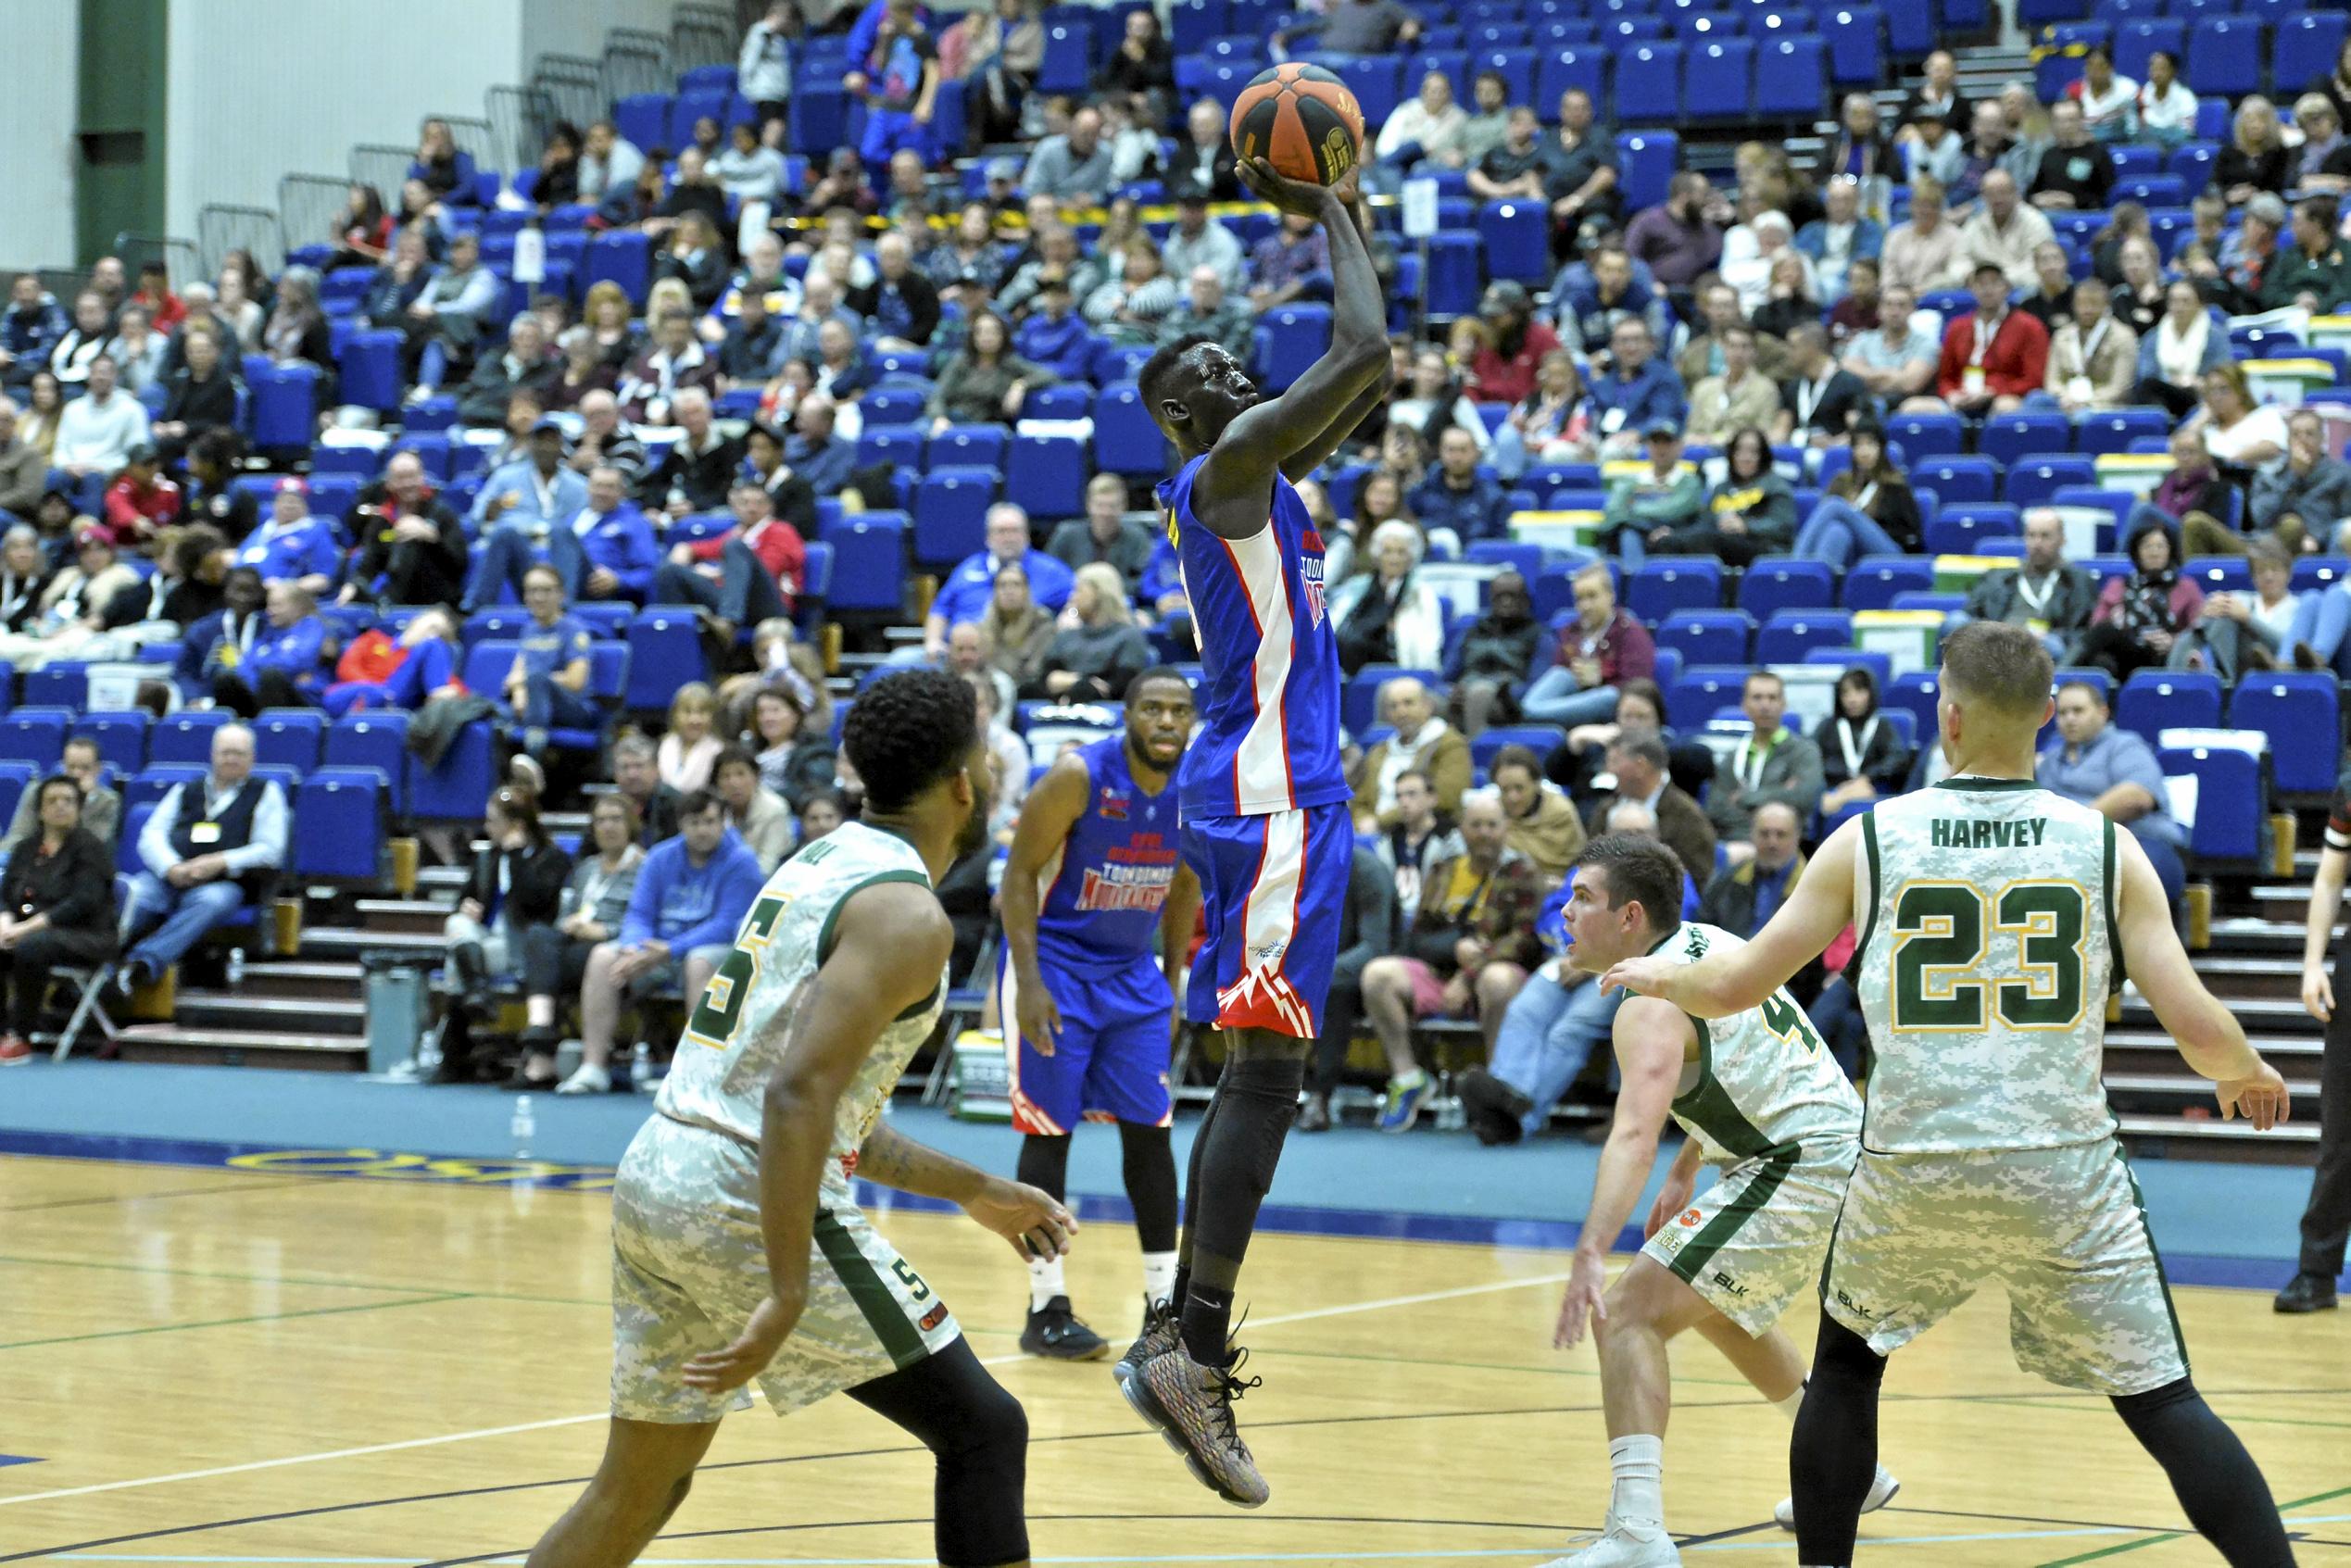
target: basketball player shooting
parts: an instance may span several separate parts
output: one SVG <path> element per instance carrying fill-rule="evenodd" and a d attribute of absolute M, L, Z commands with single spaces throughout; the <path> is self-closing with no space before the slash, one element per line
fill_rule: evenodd
<path fill-rule="evenodd" d="M 1237 1276 L 1301 1095 L 1305 1060 L 1322 1020 L 1350 878 L 1353 834 L 1339 751 L 1340 668 L 1325 607 L 1324 548 L 1292 482 L 1319 467 L 1384 394 L 1389 381 L 1382 293 L 1353 211 L 1352 170 L 1330 187 L 1284 178 L 1261 157 L 1238 165 L 1251 189 L 1282 212 L 1315 217 L 1327 230 L 1335 292 L 1333 343 L 1285 394 L 1263 400 L 1238 360 L 1214 343 L 1179 342 L 1158 350 L 1138 376 L 1144 403 L 1182 458 L 1178 473 L 1158 488 L 1201 643 L 1202 728 L 1178 774 L 1182 853 L 1201 885 L 1207 934 L 1188 977 L 1186 1016 L 1221 1035 L 1224 1072 L 1190 1151 L 1187 1221 L 1173 1289 L 1116 1369 L 1127 1400 L 1176 1447 L 1203 1483 L 1238 1506 L 1262 1506 L 1270 1493 L 1233 1421 L 1241 1353 L 1227 1343 Z"/>

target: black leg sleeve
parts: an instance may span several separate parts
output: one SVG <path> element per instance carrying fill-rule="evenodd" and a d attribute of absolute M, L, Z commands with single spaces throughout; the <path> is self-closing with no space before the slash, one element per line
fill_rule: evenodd
<path fill-rule="evenodd" d="M 1183 1311 L 1183 1338 L 1194 1360 L 1203 1364 L 1223 1364 L 1235 1286 L 1263 1199 L 1268 1191 L 1289 1128 L 1296 1117 L 1305 1062 L 1301 1050 L 1284 1049 L 1278 1054 L 1256 1054 L 1243 1042 L 1225 1071 L 1214 1123 L 1204 1129 L 1196 1147 L 1190 1221 L 1188 1293 Z"/>
<path fill-rule="evenodd" d="M 921 1440 L 936 1455 L 935 1547 L 943 1568 L 996 1568 L 1029 1558 L 1025 1521 L 1025 1483 L 1027 1423 L 1022 1406 L 980 1364 L 965 1340 L 960 1338 L 939 1352 L 885 1377 L 847 1390 L 849 1396 Z"/>
<path fill-rule="evenodd" d="M 1017 1161 L 1016 1177 L 1022 1183 L 1039 1188 L 1058 1200 L 1066 1200 L 1066 1170 L 1071 1142 L 1070 1135 L 1030 1135 L 1024 1137 Z"/>
<path fill-rule="evenodd" d="M 1853 1562 L 1859 1514 L 1876 1473 L 1878 1401 L 1886 1362 L 1859 1336 L 1823 1312 L 1814 1362 L 1792 1440 L 1791 1468 L 1800 1562 L 1817 1568 L 1842 1568 Z"/>
<path fill-rule="evenodd" d="M 2295 1560 L 2265 1476 L 2232 1429 L 2214 1412 L 2185 1377 L 2146 1393 L 2113 1399 L 2113 1405 L 2140 1444 L 2163 1467 L 2188 1519 L 2233 1568 L 2291 1568 Z"/>
<path fill-rule="evenodd" d="M 1141 1248 L 1146 1254 L 1174 1250 L 1177 1236 L 1177 1193 L 1170 1128 L 1121 1121 L 1118 1124 L 1121 1138 L 1124 1185 L 1132 1208 Z"/>

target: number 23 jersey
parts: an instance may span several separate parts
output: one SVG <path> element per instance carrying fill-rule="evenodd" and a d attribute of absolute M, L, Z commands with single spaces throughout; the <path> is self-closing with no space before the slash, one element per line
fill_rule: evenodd
<path fill-rule="evenodd" d="M 755 1145 L 761 1138 L 765 1088 L 781 1062 L 787 1041 L 786 1021 L 805 987 L 832 952 L 839 911 L 849 897 L 868 885 L 899 881 L 931 886 L 920 855 L 901 838 L 851 822 L 787 859 L 767 879 L 738 931 L 734 947 L 692 1011 L 657 1103 L 660 1112 L 682 1123 L 709 1127 Z M 823 1172 L 823 1197 L 828 1204 L 849 1205 L 856 1158 L 908 1061 L 928 1037 L 945 1001 L 945 970 L 926 999 L 883 1028 L 842 1094 Z"/>
<path fill-rule="evenodd" d="M 1884 1153 L 2044 1149 L 2101 1141 L 2116 1129 L 2101 1079 L 2106 998 L 2122 978 L 2114 916 L 2118 888 L 2117 828 L 2101 814 L 2025 781 L 1959 776 L 1871 808 L 1855 867 L 1854 908 L 1861 933 L 1851 971 L 1878 1059 L 1867 1098 L 1864 1147 Z"/>

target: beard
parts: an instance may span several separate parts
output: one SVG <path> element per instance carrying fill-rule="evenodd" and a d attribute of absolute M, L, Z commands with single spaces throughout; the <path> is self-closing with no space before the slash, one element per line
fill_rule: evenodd
<path fill-rule="evenodd" d="M 986 790 L 976 794 L 971 812 L 959 828 L 955 843 L 955 859 L 960 861 L 980 849 L 989 840 L 988 824 L 992 810 L 992 799 Z"/>

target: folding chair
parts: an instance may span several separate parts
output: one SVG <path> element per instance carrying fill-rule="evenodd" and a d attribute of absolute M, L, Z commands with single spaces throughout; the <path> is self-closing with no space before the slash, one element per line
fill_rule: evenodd
<path fill-rule="evenodd" d="M 111 960 L 91 967 L 60 967 L 51 971 L 53 979 L 76 988 L 77 1003 L 53 1050 L 54 1060 L 63 1061 L 71 1053 L 84 1028 L 95 1027 L 110 1048 L 119 1039 L 119 1030 L 107 1014 L 102 1001 L 105 987 L 111 982 L 118 965 Z"/>

